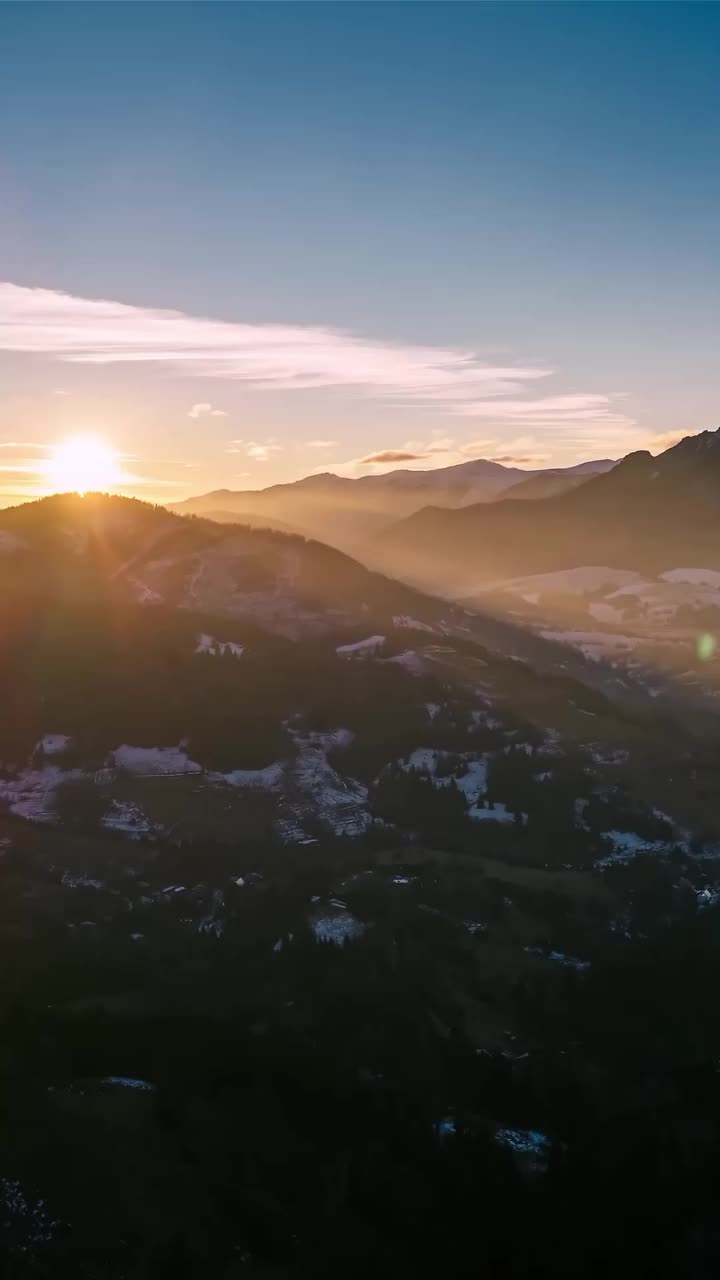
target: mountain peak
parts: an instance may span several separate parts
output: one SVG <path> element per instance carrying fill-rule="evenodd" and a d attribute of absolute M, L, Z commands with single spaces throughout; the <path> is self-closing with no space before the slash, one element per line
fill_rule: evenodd
<path fill-rule="evenodd" d="M 720 449 L 720 428 L 715 428 L 702 431 L 698 433 L 687 435 L 674 446 L 666 451 L 665 457 L 671 457 L 681 455 L 686 456 L 704 454 Z"/>

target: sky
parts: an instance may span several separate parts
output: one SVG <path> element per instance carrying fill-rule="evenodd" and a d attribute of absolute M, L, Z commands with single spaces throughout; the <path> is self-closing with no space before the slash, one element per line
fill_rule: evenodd
<path fill-rule="evenodd" d="M 719 425 L 718 309 L 720 302 L 720 4 L 528 3 L 64 3 L 0 3 L 0 505 L 47 492 L 51 451 L 70 437 L 96 435 L 117 452 L 120 488 L 152 501 L 169 501 L 218 488 L 257 488 L 324 469 L 355 477 L 403 466 L 428 469 L 486 456 L 531 469 L 666 447 L 681 435 Z"/>

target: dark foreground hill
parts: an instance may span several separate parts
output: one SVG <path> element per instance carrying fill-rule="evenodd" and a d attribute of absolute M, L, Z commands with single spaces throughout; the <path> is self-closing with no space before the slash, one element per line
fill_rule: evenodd
<path fill-rule="evenodd" d="M 481 644 L 473 618 L 372 574 L 336 551 L 279 534 L 216 527 L 139 504 L 95 497 L 34 503 L 0 520 L 3 605 L 0 652 L 0 1066 L 4 1106 L 0 1137 L 0 1263 L 11 1280 L 285 1277 L 464 1275 L 469 1260 L 489 1276 L 573 1280 L 579 1275 L 705 1279 L 717 1271 L 716 1175 L 720 1138 L 720 1032 L 710 992 L 720 975 L 720 863 L 715 790 L 720 744 L 711 720 L 676 720 L 653 704 L 605 694 L 560 666 L 517 661 L 515 630 L 499 624 Z"/>
<path fill-rule="evenodd" d="M 127 604 L 156 605 L 186 611 L 209 612 L 264 625 L 272 631 L 293 636 L 337 626 L 351 626 L 377 614 L 422 612 L 426 620 L 448 613 L 448 607 L 399 583 L 393 583 L 337 550 L 319 542 L 265 528 L 219 524 L 209 520 L 181 516 L 136 500 L 91 493 L 83 497 L 68 493 L 0 512 L 0 585 L 49 599 L 106 599 Z"/>

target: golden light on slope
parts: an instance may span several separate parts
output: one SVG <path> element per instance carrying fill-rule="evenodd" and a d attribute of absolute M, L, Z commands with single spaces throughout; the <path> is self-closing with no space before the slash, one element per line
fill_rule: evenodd
<path fill-rule="evenodd" d="M 81 495 L 91 491 L 104 491 L 120 483 L 123 477 L 118 464 L 118 456 L 111 447 L 100 438 L 89 436 L 71 438 L 56 446 L 43 468 L 49 486 L 56 492 L 76 492 Z"/>

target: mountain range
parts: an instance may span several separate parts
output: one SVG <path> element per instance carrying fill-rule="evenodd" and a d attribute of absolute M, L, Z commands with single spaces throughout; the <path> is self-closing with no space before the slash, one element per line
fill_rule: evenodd
<path fill-rule="evenodd" d="M 591 461 L 566 469 L 529 471 L 482 459 L 427 471 L 400 470 L 353 479 L 329 473 L 313 474 L 295 482 L 246 491 L 219 490 L 170 505 L 178 514 L 193 514 L 240 523 L 257 524 L 303 534 L 345 549 L 357 551 L 366 540 L 400 518 L 408 516 L 430 504 L 452 509 L 493 501 L 500 496 L 530 498 L 575 487 L 591 475 L 600 474 L 616 465 L 612 460 Z"/>
<path fill-rule="evenodd" d="M 470 591 L 480 583 L 583 566 L 601 565 L 653 574 L 686 565 L 720 569 L 720 431 L 707 431 L 688 437 L 657 457 L 646 451 L 632 453 L 611 469 L 589 478 L 572 490 L 520 504 L 512 500 L 512 490 L 493 504 L 474 503 L 452 511 L 434 503 L 377 534 L 366 559 L 384 570 L 441 592 Z"/>

